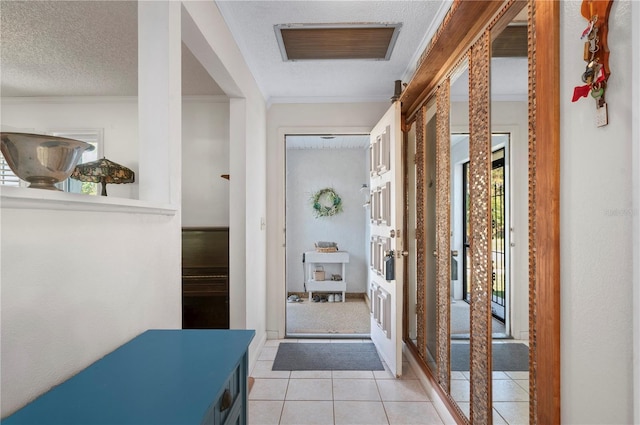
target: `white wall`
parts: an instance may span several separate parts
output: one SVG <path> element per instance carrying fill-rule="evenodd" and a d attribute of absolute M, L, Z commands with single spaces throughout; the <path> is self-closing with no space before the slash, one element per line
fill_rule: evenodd
<path fill-rule="evenodd" d="M 637 25 L 640 21 L 640 4 L 632 4 L 632 20 L 636 25 L 632 25 L 632 53 L 632 67 L 632 112 L 632 142 L 632 157 L 633 181 L 632 187 L 633 205 L 634 214 L 633 219 L 633 316 L 634 353 L 633 362 L 634 389 L 633 393 L 634 407 L 634 423 L 640 423 L 640 385 L 640 142 L 640 86 L 640 57 L 637 53 L 640 49 L 640 26 Z"/>
<path fill-rule="evenodd" d="M 260 348 L 265 341 L 266 303 L 266 183 L 266 102 L 214 1 L 183 1 L 183 41 L 230 99 L 229 120 L 229 175 L 230 279 L 230 324 L 232 328 L 256 329 L 256 335 L 250 347 L 250 364 L 254 363 Z"/>
<path fill-rule="evenodd" d="M 200 99 L 191 97 L 183 100 L 182 120 L 182 204 L 183 208 L 182 221 L 183 227 L 197 227 L 202 226 L 225 227 L 229 226 L 229 181 L 220 177 L 221 174 L 229 174 L 229 100 L 206 97 Z"/>
<path fill-rule="evenodd" d="M 268 194 L 266 180 L 266 106 L 252 79 L 252 96 L 247 96 L 246 133 L 246 209 L 244 213 L 246 217 L 246 282 L 242 282 L 246 287 L 245 301 L 247 310 L 247 318 L 246 327 L 256 329 L 256 340 L 253 345 L 254 352 L 250 353 L 254 360 L 258 358 L 259 353 L 255 348 L 266 340 L 267 282 L 266 278 L 267 256 L 266 223 L 266 201 Z"/>
<path fill-rule="evenodd" d="M 119 97 L 115 98 L 101 97 L 88 98 L 84 97 L 74 97 L 72 98 L 2 98 L 2 124 L 18 128 L 31 129 L 36 132 L 43 132 L 59 130 L 90 129 L 103 129 L 103 153 L 106 158 L 132 169 L 136 174 L 136 182 L 131 184 L 107 185 L 108 196 L 138 199 L 138 187 L 140 176 L 138 172 L 138 106 L 136 97 Z"/>
<path fill-rule="evenodd" d="M 332 241 L 337 243 L 340 250 L 349 252 L 350 261 L 346 268 L 346 276 L 347 292 L 362 293 L 366 291 L 368 261 L 365 255 L 366 236 L 365 231 L 369 210 L 363 208 L 364 198 L 360 189 L 365 180 L 368 163 L 365 149 L 288 149 L 287 155 L 286 200 L 286 234 L 287 266 L 286 283 L 288 292 L 304 292 L 303 283 L 305 279 L 302 267 L 302 252 L 314 250 L 314 243 L 318 241 Z M 317 191 L 328 187 L 333 188 L 342 199 L 343 211 L 332 217 L 315 217 L 311 199 Z M 339 267 L 332 270 L 326 265 L 327 280 L 332 273 L 342 273 Z"/>
<path fill-rule="evenodd" d="M 270 338 L 284 337 L 285 319 L 284 315 L 286 298 L 285 293 L 285 210 L 285 157 L 284 138 L 286 134 L 325 134 L 329 133 L 356 134 L 368 133 L 391 105 L 382 101 L 381 103 L 308 104 L 273 104 L 268 111 L 267 133 L 268 141 L 266 154 L 268 167 L 267 174 L 267 185 L 269 192 L 267 199 L 268 222 L 267 233 L 270 248 L 267 253 L 267 290 L 266 299 L 269 306 L 267 313 L 267 328 Z"/>
<path fill-rule="evenodd" d="M 209 96 L 193 97 L 183 99 L 182 124 L 182 201 L 183 209 L 182 226 L 229 226 L 229 181 L 221 178 L 219 174 L 227 174 L 229 169 L 229 100 Z M 45 132 L 72 129 L 103 129 L 103 154 L 109 159 L 133 169 L 136 173 L 136 184 L 108 185 L 109 197 L 137 198 L 137 185 L 141 177 L 138 172 L 138 126 L 136 98 L 107 98 L 103 97 L 87 98 L 2 98 L 2 125 Z"/>
<path fill-rule="evenodd" d="M 181 324 L 180 267 L 180 204 L 173 213 L 162 207 L 159 213 L 145 213 L 138 206 L 146 203 L 135 202 L 138 213 L 122 213 L 110 206 L 111 212 L 66 210 L 60 213 L 45 202 L 41 209 L 2 206 L 2 417 L 37 395 L 148 328 L 179 328 Z M 254 362 L 265 338 L 266 294 L 266 244 L 264 228 L 266 193 L 266 104 L 213 1 L 182 3 L 182 28 L 191 42 L 188 46 L 195 53 L 204 54 L 203 64 L 232 100 L 229 117 L 230 160 L 231 296 L 232 326 L 256 329 L 256 336 L 250 350 L 250 362 Z M 154 127 L 127 132 L 128 137 L 114 137 L 122 133 L 107 134 L 107 129 L 121 129 L 116 125 L 105 127 L 105 140 L 118 139 L 117 150 L 104 150 L 109 157 L 136 158 L 141 144 L 135 145 L 138 134 L 149 135 L 160 126 L 169 130 L 163 135 L 162 152 L 150 152 L 149 157 L 160 159 L 163 169 L 148 172 L 165 172 L 162 188 L 149 181 L 144 190 L 144 199 L 167 199 L 179 204 L 181 195 L 180 108 L 176 108 L 175 88 L 180 76 L 174 61 L 170 61 L 145 87 L 144 109 L 134 104 L 116 112 L 130 118 L 131 129 L 140 112 L 151 118 L 154 107 L 168 109 L 166 119 Z M 141 60 L 145 66 L 166 56 L 173 58 L 180 43 L 179 5 L 158 4 L 142 7 L 143 39 L 155 30 L 161 32 L 171 49 L 161 48 L 159 59 L 142 51 Z M 90 101 L 73 112 L 51 110 L 49 118 L 57 126 L 84 117 L 82 128 L 98 126 L 115 106 L 89 105 Z M 158 12 L 162 19 L 155 27 L 146 12 Z M 137 198 L 135 186 L 129 184 L 127 193 L 120 196 Z M 155 83 L 162 101 L 155 104 L 151 101 Z M 68 258 L 79 258 L 78 263 L 92 267 L 89 273 Z M 10 124 L 15 127 L 33 127 L 15 120 Z M 144 165 L 153 166 L 147 157 L 142 157 Z M 136 165 L 120 160 L 124 164 L 136 170 Z M 145 145 L 154 141 L 152 137 L 144 139 Z"/>
<path fill-rule="evenodd" d="M 49 388 L 77 372 L 105 354 L 148 328 L 179 328 L 181 324 L 179 213 L 173 216 L 95 212 L 39 210 L 4 207 L 1 211 L 2 275 L 2 417 L 7 415 Z M 135 98 L 6 99 L 2 100 L 2 124 L 37 131 L 69 129 L 103 129 L 105 156 L 137 171 L 138 157 L 137 102 Z M 137 184 L 108 185 L 109 198 L 137 198 Z"/>
<path fill-rule="evenodd" d="M 0 416 L 4 417 L 45 391 L 76 373 L 107 353 L 149 328 L 181 328 L 180 229 L 182 225 L 180 205 L 153 211 L 145 208 L 146 202 L 123 200 L 125 208 L 118 207 L 118 198 L 137 198 L 137 185 L 110 185 L 108 203 L 105 207 L 85 205 L 81 212 L 70 204 L 32 199 L 38 195 L 34 189 L 1 189 L 3 200 L 0 212 L 2 308 L 2 382 L 2 404 Z M 137 171 L 139 152 L 138 104 L 135 98 L 77 98 L 73 99 L 2 99 L 2 124 L 17 128 L 31 128 L 35 130 L 104 128 L 105 156 Z M 215 107 L 208 112 L 203 105 L 191 104 L 185 107 L 186 137 L 228 140 L 229 114 L 216 116 Z M 180 137 L 173 135 L 163 147 L 171 172 L 171 185 L 181 186 L 180 163 Z M 257 314 L 256 323 L 264 323 L 264 306 L 256 305 L 248 310 Z M 26 204 L 13 199 L 16 190 L 28 192 Z M 60 200 L 77 198 L 83 195 L 60 194 Z M 172 199 L 179 200 L 181 194 L 166 188 Z M 208 117 L 219 124 L 217 128 L 210 127 Z M 226 217 L 218 217 L 212 225 L 224 221 Z M 224 136 L 215 137 L 215 131 L 223 132 Z M 265 283 L 256 278 L 257 286 Z"/>
<path fill-rule="evenodd" d="M 105 149 L 105 154 L 124 165 L 132 165 L 116 158 L 138 158 L 151 172 L 142 172 L 142 185 L 138 186 L 142 201 L 113 197 L 105 198 L 19 188 L 2 188 L 1 229 L 2 329 L 1 368 L 2 403 L 0 415 L 5 416 L 147 329 L 152 328 L 181 328 L 180 241 L 181 218 L 179 200 L 180 170 L 180 112 L 174 100 L 154 104 L 141 95 L 139 104 L 132 102 L 120 107 L 93 99 L 74 100 L 72 105 L 56 100 L 49 104 L 25 106 L 3 104 L 3 124 L 23 128 L 68 126 L 74 128 L 105 128 L 105 138 L 113 150 Z M 172 22 L 167 43 L 179 52 L 179 7 L 166 3 L 155 3 L 161 11 L 162 22 L 149 18 L 149 8 L 141 8 L 139 18 L 147 23 L 154 22 L 138 31 L 141 37 L 149 36 L 155 21 L 156 28 L 168 28 L 163 23 Z M 145 86 L 162 98 L 179 83 L 180 74 L 156 67 L 156 88 L 152 84 Z M 151 104 L 170 113 L 169 119 L 161 119 L 153 125 L 137 125 L 138 106 Z M 162 144 L 155 138 L 139 138 L 138 134 L 146 135 L 148 127 L 164 128 Z M 153 152 L 139 148 L 155 143 Z M 146 66 L 154 61 L 147 56 L 141 60 Z M 153 115 L 152 108 L 141 107 L 144 112 Z M 148 178 L 164 172 L 163 179 Z M 160 197 L 148 196 L 154 193 L 166 194 Z M 148 199 L 157 199 L 160 204 L 150 203 Z M 159 156 L 164 160 L 150 162 Z M 176 67 L 172 61 L 166 67 Z M 138 50 L 146 54 L 146 47 Z"/>
<path fill-rule="evenodd" d="M 632 138 L 631 57 L 638 54 L 638 45 L 632 48 L 630 0 L 613 1 L 609 25 L 610 67 L 611 73 L 606 94 L 609 113 L 609 125 L 598 129 L 594 123 L 595 106 L 593 99 L 583 99 L 571 104 L 572 87 L 583 84 L 580 79 L 585 66 L 582 56 L 583 41 L 579 40 L 586 21 L 580 14 L 581 1 L 561 1 L 561 78 L 560 82 L 561 130 L 561 384 L 562 422 L 568 424 L 633 424 L 633 405 L 632 382 L 633 374 L 632 349 L 634 337 L 632 333 L 632 198 L 639 194 L 632 195 L 632 147 L 637 148 L 640 141 Z"/>
<path fill-rule="evenodd" d="M 181 324 L 179 270 L 181 259 L 179 240 L 169 243 L 175 236 L 175 225 L 180 226 L 179 218 L 132 216 L 122 214 L 2 209 L 2 216 L 2 395 L 2 417 L 43 391 L 81 369 L 120 344 L 148 328 L 180 328 Z M 218 175 L 228 172 L 229 102 L 204 97 L 184 99 L 183 108 L 183 226 L 228 226 L 228 182 Z M 107 157 L 137 171 L 138 155 L 137 102 L 135 98 L 78 98 L 16 99 L 2 98 L 2 124 L 39 131 L 95 128 L 104 130 L 104 152 Z M 108 185 L 109 197 L 135 197 L 130 185 Z"/>
<path fill-rule="evenodd" d="M 2 310 L 1 357 L 2 418 L 9 414 L 54 385 L 66 379 L 148 328 L 181 328 L 180 235 L 179 214 L 173 216 L 41 209 L 5 208 L 0 209 Z"/>

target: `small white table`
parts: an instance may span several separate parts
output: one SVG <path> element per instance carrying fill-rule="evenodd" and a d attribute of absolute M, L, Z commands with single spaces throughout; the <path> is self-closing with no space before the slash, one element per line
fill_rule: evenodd
<path fill-rule="evenodd" d="M 342 302 L 345 302 L 346 288 L 346 265 L 349 261 L 349 253 L 345 251 L 341 251 L 325 253 L 314 251 L 308 251 L 304 253 L 305 255 L 305 267 L 307 279 L 306 282 L 306 288 L 309 293 L 309 301 L 311 301 L 313 292 L 342 292 Z M 331 281 L 329 275 L 327 280 L 321 281 L 317 281 L 312 278 L 317 266 L 322 266 L 325 264 L 337 264 L 341 264 L 341 271 L 342 281 Z"/>

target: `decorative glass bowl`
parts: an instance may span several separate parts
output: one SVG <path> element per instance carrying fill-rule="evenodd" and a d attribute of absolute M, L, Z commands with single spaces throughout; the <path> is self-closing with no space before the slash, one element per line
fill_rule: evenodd
<path fill-rule="evenodd" d="M 57 190 L 55 184 L 64 181 L 70 176 L 79 160 L 81 159 L 83 152 L 93 150 L 94 146 L 84 142 L 67 138 L 46 135 L 23 133 L 1 132 L 0 149 L 11 170 L 20 178 L 30 183 L 30 188 Z"/>

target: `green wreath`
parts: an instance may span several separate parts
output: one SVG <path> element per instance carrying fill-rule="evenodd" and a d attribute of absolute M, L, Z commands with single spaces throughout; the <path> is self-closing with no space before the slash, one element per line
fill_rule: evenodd
<path fill-rule="evenodd" d="M 321 217 L 333 216 L 342 211 L 342 201 L 339 195 L 331 188 L 325 188 L 314 194 L 312 198 L 312 204 L 316 218 Z"/>

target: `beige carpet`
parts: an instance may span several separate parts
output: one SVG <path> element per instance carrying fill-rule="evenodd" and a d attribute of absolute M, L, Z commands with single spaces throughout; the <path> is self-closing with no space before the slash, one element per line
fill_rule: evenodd
<path fill-rule="evenodd" d="M 369 310 L 363 299 L 349 299 L 345 302 L 323 303 L 309 302 L 306 297 L 302 303 L 287 303 L 286 317 L 287 329 L 287 334 L 370 334 L 370 319 Z"/>

